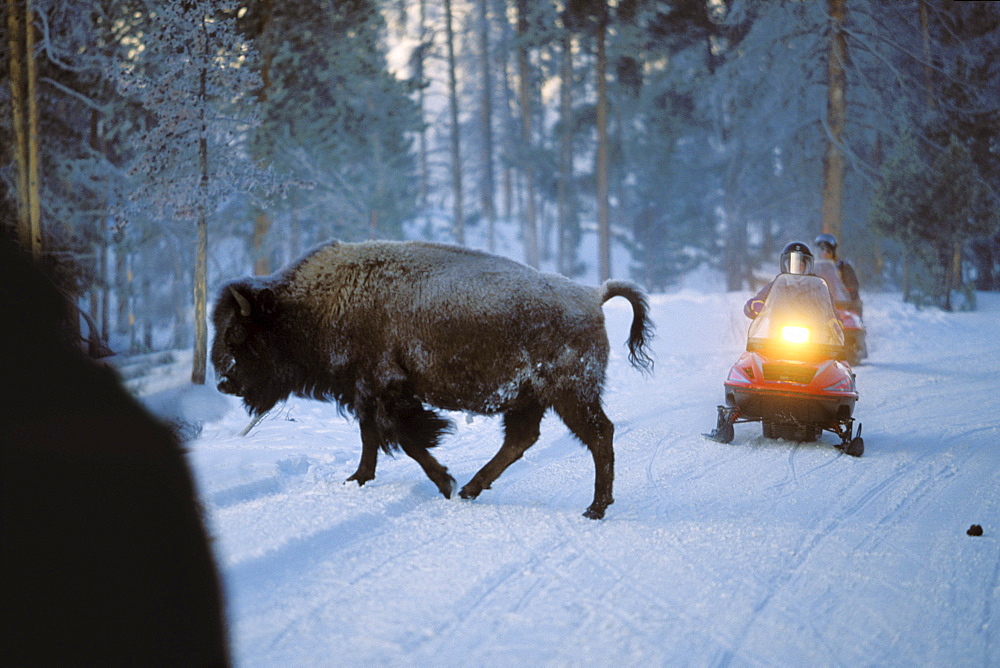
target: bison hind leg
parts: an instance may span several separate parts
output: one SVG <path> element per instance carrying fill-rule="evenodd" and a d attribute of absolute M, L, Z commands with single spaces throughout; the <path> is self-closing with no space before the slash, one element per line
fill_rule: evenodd
<path fill-rule="evenodd" d="M 362 455 L 356 472 L 344 482 L 356 481 L 360 487 L 375 478 L 375 473 L 379 449 L 388 450 L 388 445 L 381 431 L 371 418 L 363 417 L 360 422 L 362 445 Z"/>
<path fill-rule="evenodd" d="M 585 402 L 573 401 L 555 405 L 556 412 L 567 426 L 590 450 L 595 463 L 595 492 L 593 502 L 583 514 L 591 519 L 603 519 L 607 507 L 613 503 L 614 458 L 613 443 L 614 425 L 604 412 L 599 400 Z"/>
<path fill-rule="evenodd" d="M 392 438 L 404 452 L 419 464 L 444 497 L 450 499 L 455 487 L 455 480 L 448 472 L 447 468 L 442 465 L 428 452 L 429 448 L 436 447 L 444 435 L 453 431 L 453 425 L 451 421 L 428 409 L 414 399 L 403 406 L 393 415 Z"/>

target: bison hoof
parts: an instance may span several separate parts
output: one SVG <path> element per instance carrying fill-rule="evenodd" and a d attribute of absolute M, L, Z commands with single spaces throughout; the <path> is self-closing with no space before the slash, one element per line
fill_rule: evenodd
<path fill-rule="evenodd" d="M 589 508 L 583 513 L 583 516 L 593 520 L 604 519 L 606 508 L 614 502 L 613 499 L 605 503 L 593 502 Z"/>
<path fill-rule="evenodd" d="M 438 488 L 442 495 L 447 499 L 451 499 L 456 483 L 456 481 L 450 475 L 445 477 L 445 479 L 437 483 Z"/>
<path fill-rule="evenodd" d="M 471 482 L 463 487 L 459 494 L 462 499 L 474 499 L 478 497 L 481 492 L 481 488 L 477 486 L 473 486 Z"/>
<path fill-rule="evenodd" d="M 368 482 L 373 479 L 374 479 L 374 475 L 364 474 L 357 472 L 345 480 L 345 484 L 348 482 L 353 481 L 357 482 L 359 486 L 364 486 L 366 482 Z"/>

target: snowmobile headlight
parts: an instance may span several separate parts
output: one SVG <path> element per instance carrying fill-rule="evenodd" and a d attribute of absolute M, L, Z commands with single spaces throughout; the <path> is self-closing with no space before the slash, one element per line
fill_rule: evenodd
<path fill-rule="evenodd" d="M 781 337 L 786 342 L 800 344 L 808 342 L 810 337 L 810 332 L 808 328 L 799 326 L 789 326 L 782 326 Z"/>

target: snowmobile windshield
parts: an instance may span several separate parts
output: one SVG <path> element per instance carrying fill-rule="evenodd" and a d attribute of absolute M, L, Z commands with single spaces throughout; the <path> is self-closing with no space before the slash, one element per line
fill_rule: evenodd
<path fill-rule="evenodd" d="M 835 312 L 830 291 L 825 281 L 814 275 L 782 274 L 776 277 L 759 315 L 753 320 L 749 328 L 747 350 L 772 350 L 794 359 L 821 357 L 844 359 L 844 337 L 842 325 Z"/>
<path fill-rule="evenodd" d="M 839 271 L 834 260 L 825 259 L 817 259 L 814 264 L 813 273 L 823 279 L 827 284 L 835 305 L 839 306 L 842 304 L 847 307 L 852 302 L 851 297 L 848 291 L 840 277 Z"/>

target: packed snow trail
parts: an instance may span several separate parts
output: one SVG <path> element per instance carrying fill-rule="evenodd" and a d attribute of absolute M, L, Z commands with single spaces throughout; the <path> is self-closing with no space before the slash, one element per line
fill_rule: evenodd
<path fill-rule="evenodd" d="M 227 589 L 234 654 L 240 666 L 422 665 L 1000 665 L 1000 336 L 1000 296 L 981 294 L 979 312 L 951 314 L 913 309 L 894 295 L 869 295 L 865 304 L 871 358 L 856 370 L 861 396 L 854 415 L 863 424 L 867 451 L 859 460 L 838 452 L 832 433 L 812 445 L 762 439 L 759 424 L 738 424 L 733 444 L 718 444 L 700 435 L 713 427 L 724 377 L 743 346 L 747 322 L 740 311 L 745 295 L 685 293 L 652 296 L 657 372 L 648 380 L 628 366 L 624 344 L 632 311 L 622 299 L 605 305 L 613 354 L 605 397 L 607 413 L 616 425 L 616 499 L 603 522 L 580 517 L 593 491 L 593 461 L 553 413 L 543 421 L 540 441 L 475 501 L 444 500 L 413 460 L 381 457 L 376 479 L 362 488 L 344 481 L 354 470 L 361 450 L 357 426 L 327 404 L 294 399 L 274 410 L 245 439 L 237 436 L 249 420 L 234 398 L 201 396 L 221 414 L 190 447 Z M 456 430 L 434 453 L 462 485 L 497 451 L 502 420 L 455 414 Z M 983 537 L 965 535 L 973 523 L 983 525 Z"/>

